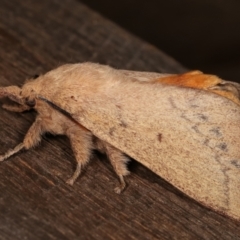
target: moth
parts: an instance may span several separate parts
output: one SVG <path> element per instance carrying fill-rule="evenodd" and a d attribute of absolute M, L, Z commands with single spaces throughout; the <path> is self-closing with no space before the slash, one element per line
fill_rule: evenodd
<path fill-rule="evenodd" d="M 240 115 L 240 85 L 234 82 L 226 81 L 212 75 L 206 75 L 199 71 L 195 71 L 179 75 L 129 71 L 114 69 L 108 66 L 91 63 L 80 63 L 63 65 L 23 85 L 21 89 L 15 86 L 0 88 L 0 96 L 6 96 L 18 103 L 18 107 L 4 106 L 7 110 L 26 110 L 30 108 L 35 108 L 39 114 L 34 124 L 38 136 L 31 135 L 27 140 L 28 133 L 22 143 L 2 156 L 1 161 L 23 148 L 28 148 L 40 141 L 41 132 L 48 131 L 57 134 L 65 134 L 69 137 L 77 162 L 77 168 L 73 176 L 69 181 L 72 185 L 80 173 L 81 169 L 88 161 L 92 148 L 99 148 L 106 152 L 120 180 L 121 186 L 115 191 L 120 192 L 125 188 L 124 176 L 128 173 L 126 166 L 127 159 L 124 153 L 138 161 L 191 197 L 206 206 L 232 218 L 240 220 L 240 156 L 239 147 L 240 129 L 239 125 Z M 67 131 L 69 127 L 73 130 L 69 136 Z M 44 116 L 50 117 L 43 121 Z M 74 140 L 79 143 L 74 145 Z M 111 151 L 105 150 L 112 147 Z"/>

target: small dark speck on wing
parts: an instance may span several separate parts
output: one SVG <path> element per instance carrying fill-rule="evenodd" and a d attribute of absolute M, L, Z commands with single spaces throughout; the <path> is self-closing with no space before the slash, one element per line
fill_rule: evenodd
<path fill-rule="evenodd" d="M 227 144 L 225 143 L 220 143 L 217 147 L 223 151 L 227 151 Z"/>
<path fill-rule="evenodd" d="M 231 163 L 233 165 L 237 168 L 240 168 L 240 160 L 232 160 Z"/>
<path fill-rule="evenodd" d="M 122 127 L 127 128 L 128 125 L 126 125 L 128 124 L 123 121 L 121 121 L 119 125 Z"/>
<path fill-rule="evenodd" d="M 215 136 L 220 137 L 222 136 L 222 133 L 221 133 L 219 128 L 218 127 L 210 129 L 210 133 L 211 131 Z"/>
<path fill-rule="evenodd" d="M 199 119 L 204 120 L 202 121 L 207 121 L 208 119 L 208 117 L 207 116 L 203 114 L 199 114 Z"/>

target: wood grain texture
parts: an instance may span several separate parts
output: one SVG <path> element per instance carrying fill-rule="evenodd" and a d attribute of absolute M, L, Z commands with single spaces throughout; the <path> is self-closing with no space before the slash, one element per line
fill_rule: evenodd
<path fill-rule="evenodd" d="M 104 155 L 97 155 L 93 159 L 82 176 L 73 187 L 67 186 L 64 181 L 72 172 L 74 168 L 74 158 L 68 142 L 64 137 L 58 137 L 46 136 L 39 147 L 22 153 L 15 156 L 0 165 L 0 239 L 132 239 L 240 239 L 240 228 L 239 223 L 235 222 L 201 206 L 187 197 L 149 170 L 134 161 L 130 166 L 131 174 L 127 179 L 128 187 L 124 193 L 119 196 L 113 192 L 117 179 Z M 69 62 L 94 61 L 120 68 L 164 72 L 180 72 L 185 69 L 169 57 L 114 25 L 74 0 L 68 0 L 56 1 L 52 0 L 32 1 L 2 0 L 0 10 L 0 84 L 4 86 L 16 84 L 21 85 L 25 79 L 52 69 L 61 64 Z M 0 152 L 2 153 L 20 142 L 33 121 L 35 113 L 15 114 L 0 109 Z"/>

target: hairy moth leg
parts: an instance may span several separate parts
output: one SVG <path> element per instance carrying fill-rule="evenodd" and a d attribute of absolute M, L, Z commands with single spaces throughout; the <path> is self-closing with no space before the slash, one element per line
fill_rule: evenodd
<path fill-rule="evenodd" d="M 109 144 L 103 141 L 96 139 L 96 148 L 102 152 L 105 152 L 107 155 L 109 159 L 112 166 L 113 166 L 114 170 L 119 178 L 120 182 L 120 186 L 116 187 L 114 190 L 115 192 L 119 194 L 124 190 L 126 186 L 126 181 L 125 183 L 124 177 L 129 174 L 129 172 L 126 165 L 129 160 L 127 156 L 122 152 L 116 148 Z"/>
<path fill-rule="evenodd" d="M 76 168 L 73 174 L 66 182 L 67 184 L 71 185 L 75 184 L 74 183 L 81 173 L 82 168 L 89 162 L 93 146 L 92 145 L 92 134 L 88 130 L 84 129 L 79 126 L 76 127 L 78 128 L 74 127 L 69 129 L 68 130 L 66 134 L 70 140 L 71 146 L 77 162 Z"/>
<path fill-rule="evenodd" d="M 21 91 L 21 89 L 19 87 L 15 86 L 10 86 L 6 87 L 0 87 L 0 98 L 7 97 L 13 101 L 18 103 L 21 104 L 22 104 Z"/>
<path fill-rule="evenodd" d="M 125 183 L 124 177 L 129 174 L 129 172 L 126 165 L 129 160 L 127 156 L 122 152 L 114 147 L 108 144 L 105 144 L 106 153 L 115 171 L 119 178 L 120 182 L 120 186 L 116 187 L 114 190 L 115 192 L 119 194 L 124 190 L 126 186 L 126 181 Z"/>
<path fill-rule="evenodd" d="M 41 140 L 41 136 L 43 132 L 43 130 L 42 119 L 38 118 L 37 118 L 35 122 L 32 125 L 25 136 L 23 143 L 21 143 L 15 147 L 15 148 L 8 151 L 3 155 L 0 155 L 0 161 L 4 161 L 5 160 L 14 154 L 15 154 L 25 147 L 25 149 L 29 149 L 32 147 L 36 146 Z"/>
<path fill-rule="evenodd" d="M 0 161 L 3 161 L 10 157 L 24 148 L 24 144 L 22 143 L 21 143 L 18 145 L 13 149 L 8 150 L 4 155 L 0 155 Z"/>
<path fill-rule="evenodd" d="M 2 107 L 3 108 L 6 110 L 14 112 L 20 112 L 18 113 L 22 112 L 27 111 L 31 109 L 32 108 L 26 105 L 17 105 L 3 104 Z"/>
<path fill-rule="evenodd" d="M 31 109 L 31 107 L 30 107 L 25 104 L 23 104 L 23 100 L 21 96 L 21 90 L 19 87 L 15 86 L 11 86 L 7 87 L 0 87 L 0 98 L 7 97 L 13 101 L 21 105 L 17 105 L 3 104 L 3 108 L 9 111 L 17 112 L 21 112 L 26 111 Z"/>

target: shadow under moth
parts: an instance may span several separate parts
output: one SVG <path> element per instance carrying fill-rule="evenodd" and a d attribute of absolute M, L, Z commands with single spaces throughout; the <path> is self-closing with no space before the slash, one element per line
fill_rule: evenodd
<path fill-rule="evenodd" d="M 206 75 L 199 71 L 195 71 L 183 74 L 167 74 L 119 70 L 103 65 L 91 63 L 67 64 L 50 71 L 34 80 L 27 81 L 22 87 L 12 86 L 0 88 L 0 97 L 8 97 L 18 105 L 2 105 L 6 110 L 21 112 L 34 108 L 38 113 L 37 118 L 27 133 L 22 143 L 0 156 L 1 162 L 22 149 L 29 149 L 41 141 L 41 135 L 45 132 L 65 135 L 69 138 L 77 163 L 76 169 L 73 175 L 67 182 L 72 185 L 80 174 L 82 169 L 89 160 L 92 148 L 106 153 L 114 169 L 120 180 L 120 185 L 114 190 L 119 194 L 126 186 L 124 177 L 129 173 L 126 166 L 128 159 L 126 154 L 135 159 L 172 184 L 183 192 L 204 205 L 224 215 L 240 221 L 240 126 L 240 84 L 226 81 L 212 75 Z"/>

